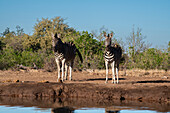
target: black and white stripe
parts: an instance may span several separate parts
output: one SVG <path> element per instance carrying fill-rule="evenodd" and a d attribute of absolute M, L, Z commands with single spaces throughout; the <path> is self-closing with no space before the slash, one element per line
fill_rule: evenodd
<path fill-rule="evenodd" d="M 60 78 L 60 63 L 62 63 L 62 81 L 64 81 L 64 72 L 65 74 L 65 79 L 67 79 L 68 67 L 70 68 L 70 81 L 72 78 L 72 72 L 71 72 L 73 67 L 74 61 L 76 54 L 77 51 L 79 57 L 82 63 L 83 61 L 81 54 L 74 44 L 71 42 L 67 43 L 63 43 L 60 38 L 59 36 L 61 35 L 57 35 L 57 33 L 54 35 L 52 34 L 53 41 L 52 46 L 53 44 L 53 49 L 55 57 L 56 63 L 57 63 L 58 73 L 58 77 L 57 82 Z"/>
<path fill-rule="evenodd" d="M 112 46 L 111 43 L 111 38 L 113 37 L 113 33 L 109 34 L 106 36 L 106 32 L 104 35 L 105 39 L 105 48 L 106 46 L 105 50 L 104 55 L 106 70 L 106 83 L 108 82 L 108 78 L 109 64 L 111 64 L 112 72 L 112 82 L 116 83 L 115 82 L 115 66 L 116 68 L 117 82 L 118 84 L 118 73 L 119 65 L 122 53 L 122 51 L 121 47 L 116 44 L 117 45 Z"/>
<path fill-rule="evenodd" d="M 104 56 L 106 61 L 109 62 L 113 62 L 114 58 L 114 54 L 110 51 L 106 51 Z"/>
<path fill-rule="evenodd" d="M 63 53 L 55 52 L 54 54 L 56 59 L 58 59 L 63 60 L 64 58 L 64 57 Z"/>

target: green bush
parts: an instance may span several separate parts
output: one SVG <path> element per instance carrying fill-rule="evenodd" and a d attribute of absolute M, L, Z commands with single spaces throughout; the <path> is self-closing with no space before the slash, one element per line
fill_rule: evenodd
<path fill-rule="evenodd" d="M 8 69 L 9 67 L 13 67 L 16 63 L 17 55 L 15 54 L 13 49 L 6 49 L 2 51 L 1 50 L 0 57 L 0 69 Z"/>
<path fill-rule="evenodd" d="M 143 52 L 139 53 L 135 55 L 135 59 L 133 65 L 128 66 L 131 68 L 135 68 L 134 67 L 136 68 L 145 69 L 168 69 L 168 54 L 165 50 L 164 52 L 160 50 L 154 48 L 151 48 L 147 49 Z M 133 62 L 129 62 L 130 65 Z"/>
<path fill-rule="evenodd" d="M 39 68 L 42 68 L 44 65 L 44 58 L 47 56 L 41 52 L 37 52 L 27 51 L 19 52 L 13 51 L 15 50 L 11 48 L 8 48 L 4 49 L 2 52 L 1 50 L 0 57 L 0 69 L 6 69 L 16 66 L 18 64 L 23 64 L 21 65 L 32 67 L 33 65 L 34 62 Z"/>
<path fill-rule="evenodd" d="M 56 71 L 57 67 L 57 66 L 54 55 L 52 54 L 50 54 L 50 55 L 46 57 L 44 61 L 44 65 L 43 68 L 47 71 L 51 72 Z"/>
<path fill-rule="evenodd" d="M 104 51 L 103 42 L 100 43 L 100 42 L 93 38 L 92 34 L 90 34 L 86 31 L 87 32 L 83 31 L 79 39 L 78 37 L 74 42 L 81 53 L 84 61 L 83 60 L 83 64 L 82 67 L 85 68 L 91 68 L 96 69 L 100 68 L 100 69 L 104 67 L 103 53 Z"/>
<path fill-rule="evenodd" d="M 29 35 L 24 33 L 23 29 L 18 26 L 16 32 L 10 31 L 8 27 L 1 35 L 0 40 L 0 69 L 6 69 L 14 67 L 18 64 L 23 64 L 21 65 L 32 67 L 34 62 L 38 68 L 43 68 L 48 71 L 52 71 L 56 70 L 56 65 L 54 57 L 52 50 L 51 33 L 61 33 L 61 40 L 64 42 L 73 41 L 76 46 L 82 55 L 84 63 L 81 63 L 78 57 L 76 55 L 74 66 L 76 68 L 84 68 L 101 69 L 105 69 L 104 60 L 104 42 L 102 36 L 102 31 L 99 36 L 95 36 L 96 38 L 90 33 L 86 31 L 80 32 L 68 26 L 61 17 L 57 17 L 50 19 L 45 19 L 43 18 L 36 23 L 34 27 L 34 31 L 33 35 Z M 118 43 L 123 48 L 127 47 L 126 54 L 123 54 L 125 60 L 126 67 L 132 69 L 132 68 L 151 69 L 169 69 L 170 65 L 169 55 L 170 47 L 170 43 L 169 41 L 167 50 L 161 50 L 153 48 L 149 48 L 149 44 L 146 44 L 144 40 L 145 38 L 141 32 L 141 29 L 138 28 L 136 33 L 133 28 L 133 30 L 131 35 L 127 39 L 126 47 L 124 41 L 118 41 L 116 38 L 112 39 L 113 43 Z"/>

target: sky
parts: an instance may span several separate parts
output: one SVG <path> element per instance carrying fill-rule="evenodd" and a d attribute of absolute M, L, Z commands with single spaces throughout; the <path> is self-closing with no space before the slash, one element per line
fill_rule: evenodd
<path fill-rule="evenodd" d="M 65 22 L 71 27 L 72 27 L 78 31 L 89 31 L 87 32 L 98 31 L 103 26 L 109 30 L 115 32 L 115 38 L 124 40 L 122 41 L 126 43 L 126 38 L 130 36 L 133 26 L 136 31 L 138 27 L 142 29 L 141 33 L 146 37 L 145 41 L 152 44 L 152 47 L 156 47 L 160 48 L 163 47 L 167 47 L 168 43 L 170 40 L 170 0 L 0 0 L 0 33 L 4 32 L 7 27 L 9 27 L 11 31 L 15 31 L 17 25 L 24 29 L 24 32 L 31 35 L 34 31 L 34 26 L 37 22 L 37 19 L 41 20 L 43 18 L 48 18 L 50 19 L 55 17 L 60 16 L 65 19 Z"/>

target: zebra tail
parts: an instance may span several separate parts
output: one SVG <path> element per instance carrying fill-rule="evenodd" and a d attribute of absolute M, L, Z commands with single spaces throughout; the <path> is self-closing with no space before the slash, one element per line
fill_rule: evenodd
<path fill-rule="evenodd" d="M 77 52 L 79 57 L 81 61 L 81 63 L 83 63 L 83 59 L 81 54 L 79 50 L 77 48 L 76 51 Z"/>

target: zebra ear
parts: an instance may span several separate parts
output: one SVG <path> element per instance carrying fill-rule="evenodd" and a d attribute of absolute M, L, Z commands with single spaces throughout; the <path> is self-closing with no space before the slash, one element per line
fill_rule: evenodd
<path fill-rule="evenodd" d="M 61 38 L 61 34 L 56 35 L 59 37 L 57 38 Z"/>
<path fill-rule="evenodd" d="M 51 36 L 54 37 L 54 35 L 55 34 L 51 33 Z"/>
<path fill-rule="evenodd" d="M 106 37 L 106 32 L 104 32 L 104 36 L 106 39 L 107 35 Z"/>
<path fill-rule="evenodd" d="M 55 37 L 53 33 L 51 33 L 51 34 L 52 39 L 56 38 Z"/>
<path fill-rule="evenodd" d="M 58 38 L 58 34 L 56 32 L 54 36 L 56 38 Z"/>
<path fill-rule="evenodd" d="M 113 36 L 113 33 L 110 33 L 110 38 L 114 37 Z"/>

